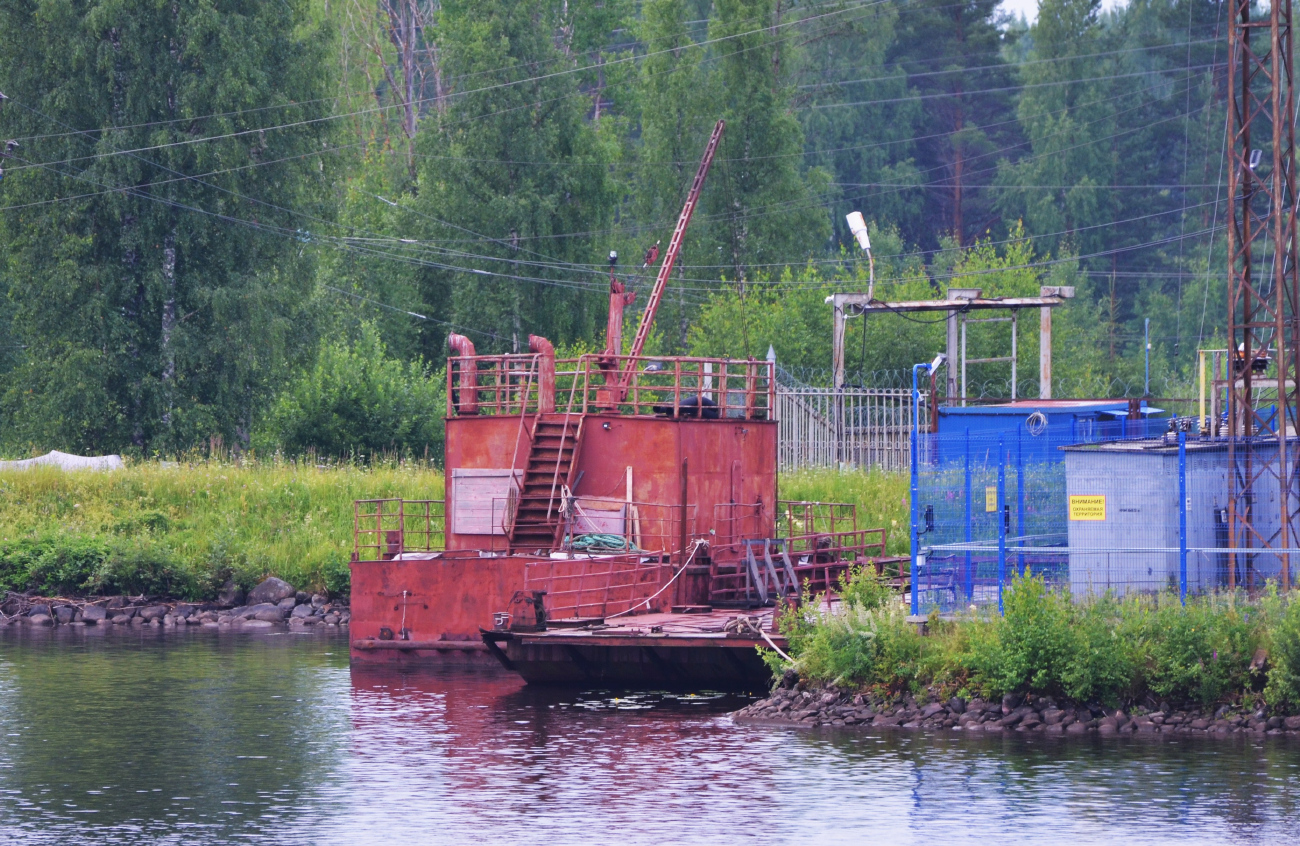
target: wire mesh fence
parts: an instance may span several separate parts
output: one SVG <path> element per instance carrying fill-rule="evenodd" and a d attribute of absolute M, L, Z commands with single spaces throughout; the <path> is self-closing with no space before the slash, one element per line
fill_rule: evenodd
<path fill-rule="evenodd" d="M 1172 592 L 1181 596 L 1231 589 L 1259 589 L 1270 581 L 1289 588 L 1300 560 L 1298 464 L 1300 441 L 1292 437 L 1283 449 L 1276 437 L 1231 440 L 1199 435 L 1190 421 L 1165 418 L 1119 427 L 1059 428 L 1034 434 L 1022 428 L 1000 432 L 921 434 L 913 483 L 913 614 L 1001 604 L 1005 591 L 1017 573 L 1029 572 L 1076 597 Z"/>

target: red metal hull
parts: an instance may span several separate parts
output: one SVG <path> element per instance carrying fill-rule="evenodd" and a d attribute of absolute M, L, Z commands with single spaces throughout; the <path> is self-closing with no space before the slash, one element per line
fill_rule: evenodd
<path fill-rule="evenodd" d="M 351 655 L 353 662 L 394 665 L 498 665 L 480 641 L 480 628 L 491 628 L 493 613 L 508 608 L 512 596 L 524 583 L 525 563 L 536 558 L 517 556 L 482 558 L 476 553 L 465 555 L 448 554 L 429 560 L 388 560 L 352 562 Z M 446 647 L 434 649 L 358 648 L 356 644 L 371 641 L 385 642 L 446 643 Z"/>

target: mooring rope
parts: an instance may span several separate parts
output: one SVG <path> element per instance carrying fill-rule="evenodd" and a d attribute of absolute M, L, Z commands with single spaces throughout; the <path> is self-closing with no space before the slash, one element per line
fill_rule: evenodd
<path fill-rule="evenodd" d="M 693 547 L 688 558 L 676 574 L 655 593 L 650 597 L 634 605 L 622 612 L 608 616 L 604 619 L 611 619 L 628 614 L 644 605 L 647 605 L 661 594 L 676 581 L 679 576 L 684 572 L 694 558 L 700 548 L 706 544 L 705 539 L 698 539 L 693 542 Z"/>

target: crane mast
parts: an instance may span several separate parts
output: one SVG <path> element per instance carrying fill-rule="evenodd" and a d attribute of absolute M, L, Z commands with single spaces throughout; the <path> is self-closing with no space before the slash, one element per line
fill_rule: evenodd
<path fill-rule="evenodd" d="M 699 165 L 684 205 L 681 211 L 644 312 L 641 318 L 627 361 L 615 379 L 609 378 L 618 402 L 624 398 L 635 367 L 635 361 L 642 353 L 667 283 L 679 255 L 684 236 L 698 202 L 701 191 L 725 128 L 725 120 L 719 120 L 714 128 Z M 621 334 L 621 307 L 628 302 L 621 286 L 614 282 L 611 275 L 611 314 L 607 339 L 606 359 L 613 365 L 607 371 L 607 378 L 614 376 L 619 350 L 616 345 L 615 312 L 617 307 L 618 330 Z"/>

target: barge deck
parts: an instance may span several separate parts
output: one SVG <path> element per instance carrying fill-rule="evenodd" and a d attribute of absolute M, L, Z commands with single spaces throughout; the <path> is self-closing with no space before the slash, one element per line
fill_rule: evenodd
<path fill-rule="evenodd" d="M 721 690 L 767 690 L 772 676 L 757 649 L 774 645 L 785 649 L 785 639 L 774 632 L 774 608 L 748 609 L 711 609 L 645 614 L 583 623 L 533 632 L 502 630 L 483 631 L 483 643 L 502 665 L 532 683 L 606 684 L 620 687 L 707 688 Z"/>

